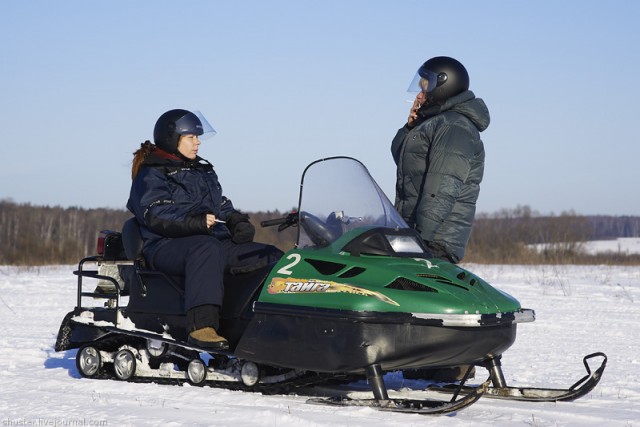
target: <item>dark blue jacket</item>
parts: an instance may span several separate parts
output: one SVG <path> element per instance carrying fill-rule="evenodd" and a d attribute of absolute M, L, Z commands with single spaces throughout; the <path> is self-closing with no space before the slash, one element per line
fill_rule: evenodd
<path fill-rule="evenodd" d="M 210 213 L 215 215 L 217 219 L 224 220 L 235 210 L 231 201 L 222 195 L 222 189 L 212 165 L 207 161 L 199 157 L 192 161 L 185 161 L 157 149 L 145 159 L 141 168 L 132 183 L 127 207 L 135 216 L 139 224 L 144 242 L 143 252 L 147 260 L 152 262 L 155 252 L 164 243 L 173 238 L 204 234 L 213 236 L 219 239 L 231 238 L 231 234 L 224 224 L 218 222 L 211 228 L 206 227 L 206 214 Z"/>

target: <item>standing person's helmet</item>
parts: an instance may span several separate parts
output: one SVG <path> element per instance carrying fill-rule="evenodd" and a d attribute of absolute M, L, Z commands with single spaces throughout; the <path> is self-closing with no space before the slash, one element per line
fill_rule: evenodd
<path fill-rule="evenodd" d="M 439 56 L 427 60 L 419 69 L 409 89 L 410 92 L 423 90 L 434 103 L 441 103 L 451 97 L 461 93 L 469 89 L 469 76 L 467 70 L 460 62 L 453 58 L 444 56 Z"/>
<path fill-rule="evenodd" d="M 177 148 L 180 136 L 188 134 L 200 136 L 206 133 L 216 134 L 214 130 L 205 118 L 189 111 L 181 109 L 175 109 L 166 112 L 159 117 L 154 128 L 154 142 L 157 147 L 169 153 L 177 153 Z"/>

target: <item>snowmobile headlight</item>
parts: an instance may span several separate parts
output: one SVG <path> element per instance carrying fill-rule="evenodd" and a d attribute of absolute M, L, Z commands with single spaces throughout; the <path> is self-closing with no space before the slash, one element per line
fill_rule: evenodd
<path fill-rule="evenodd" d="M 421 254 L 424 253 L 424 250 L 418 241 L 416 236 L 408 235 L 389 235 L 385 234 L 385 236 L 391 246 L 396 253 L 417 253 Z"/>
<path fill-rule="evenodd" d="M 416 231 L 408 228 L 398 228 L 376 227 L 365 231 L 355 237 L 343 247 L 343 251 L 348 252 L 354 256 L 360 256 L 361 254 L 372 255 L 378 255 L 396 257 L 425 257 L 429 254 L 428 249 L 424 246 L 420 236 Z"/>

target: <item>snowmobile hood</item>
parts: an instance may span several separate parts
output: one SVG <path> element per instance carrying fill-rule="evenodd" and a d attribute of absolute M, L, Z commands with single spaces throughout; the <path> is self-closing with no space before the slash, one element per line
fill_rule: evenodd
<path fill-rule="evenodd" d="M 481 279 L 461 267 L 444 262 L 424 258 L 394 257 L 363 255 L 356 257 L 343 252 L 337 254 L 326 248 L 311 252 L 293 251 L 282 259 L 268 279 L 260 300 L 266 302 L 356 311 L 398 312 L 413 313 L 416 317 L 425 318 L 435 315 L 491 315 L 500 316 L 504 313 L 514 313 L 522 309 L 518 301 L 509 295 L 496 289 Z M 470 320 L 460 320 L 462 324 Z"/>
<path fill-rule="evenodd" d="M 352 158 L 336 157 L 317 161 L 308 166 L 303 174 L 298 212 L 298 245 L 280 260 L 267 279 L 259 299 L 260 303 L 338 310 L 349 312 L 412 313 L 417 318 L 430 319 L 436 317 L 463 324 L 479 322 L 475 317 L 452 320 L 452 316 L 492 316 L 497 319 L 523 310 L 518 301 L 457 265 L 433 259 L 418 233 L 407 225 L 362 164 Z"/>

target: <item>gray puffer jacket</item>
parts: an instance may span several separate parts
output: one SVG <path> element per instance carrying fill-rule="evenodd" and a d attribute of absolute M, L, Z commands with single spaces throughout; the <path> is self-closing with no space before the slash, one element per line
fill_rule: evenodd
<path fill-rule="evenodd" d="M 483 175 L 485 153 L 480 133 L 488 127 L 490 120 L 489 112 L 483 100 L 477 97 L 470 91 L 466 91 L 447 100 L 443 106 L 431 106 L 421 111 L 426 118 L 413 128 L 405 126 L 398 131 L 392 143 L 391 150 L 397 166 L 396 208 L 408 224 L 416 229 L 430 246 L 443 249 L 449 259 L 458 263 L 463 257 L 475 214 L 476 204 Z"/>

